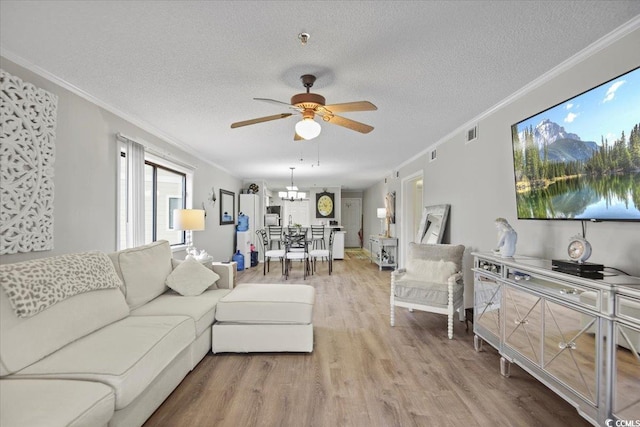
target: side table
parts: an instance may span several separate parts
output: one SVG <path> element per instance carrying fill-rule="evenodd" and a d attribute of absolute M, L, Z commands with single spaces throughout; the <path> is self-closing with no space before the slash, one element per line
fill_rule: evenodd
<path fill-rule="evenodd" d="M 219 288 L 226 289 L 232 289 L 236 286 L 237 282 L 237 262 L 211 262 L 211 268 L 214 272 L 220 276 L 220 278 L 217 283 Z"/>

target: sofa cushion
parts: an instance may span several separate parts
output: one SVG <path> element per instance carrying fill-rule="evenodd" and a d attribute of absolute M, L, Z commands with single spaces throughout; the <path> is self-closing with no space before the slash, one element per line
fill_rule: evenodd
<path fill-rule="evenodd" d="M 95 382 L 62 380 L 13 380 L 5 379 L 0 381 L 0 425 L 5 427 L 42 426 L 66 426 L 71 427 L 107 425 L 114 413 L 115 401 L 113 390 L 107 385 Z"/>
<path fill-rule="evenodd" d="M 425 301 L 429 301 L 429 305 L 437 307 L 446 308 L 449 302 L 449 293 L 448 286 L 438 283 L 408 280 L 400 282 L 396 282 L 395 287 L 395 297 L 399 300 L 409 302 L 414 302 L 417 304 L 424 304 Z M 453 287 L 453 301 L 456 302 L 462 298 L 464 290 L 464 286 L 460 283 L 456 283 Z"/>
<path fill-rule="evenodd" d="M 130 315 L 139 316 L 180 315 L 191 317 L 195 323 L 195 332 L 196 336 L 200 336 L 213 323 L 216 309 L 216 305 L 219 300 L 230 292 L 230 289 L 212 290 L 208 290 L 197 296 L 183 296 L 173 291 L 169 291 L 137 309 L 132 311 Z"/>
<path fill-rule="evenodd" d="M 150 244 L 120 251 L 110 255 L 117 271 L 123 280 L 127 304 L 133 309 L 137 308 L 165 292 L 168 289 L 165 282 L 172 270 L 172 255 L 169 242 L 164 239 Z"/>
<path fill-rule="evenodd" d="M 0 289 L 0 376 L 18 371 L 78 339 L 129 315 L 129 308 L 120 289 L 103 289 L 79 294 L 58 303 L 30 318 L 20 318 L 15 315 L 4 291 Z"/>
<path fill-rule="evenodd" d="M 103 328 L 66 346 L 48 357 L 14 374 L 13 378 L 48 378 L 96 381 L 109 385 L 115 391 L 115 409 L 119 410 L 127 406 L 146 389 L 157 376 L 186 348 L 195 340 L 193 319 L 185 316 L 130 316 Z"/>
<path fill-rule="evenodd" d="M 178 265 L 169 275 L 166 280 L 166 285 L 178 293 L 184 296 L 195 296 L 199 295 L 207 289 L 211 287 L 217 289 L 216 282 L 220 277 L 219 275 L 196 260 L 186 260 Z"/>
<path fill-rule="evenodd" d="M 398 300 L 423 304 L 428 300 L 430 305 L 444 308 L 448 307 L 448 284 L 409 280 L 395 281 L 395 296 Z M 463 298 L 464 286 L 460 283 L 455 283 L 453 289 L 453 301 L 456 302 Z"/>
<path fill-rule="evenodd" d="M 17 316 L 23 318 L 32 316 L 59 302 L 78 294 L 99 289 L 119 288 L 121 284 L 113 265 L 106 254 L 99 252 L 86 252 L 43 258 L 10 264 L 0 265 L 0 283 L 6 292 L 12 307 Z"/>

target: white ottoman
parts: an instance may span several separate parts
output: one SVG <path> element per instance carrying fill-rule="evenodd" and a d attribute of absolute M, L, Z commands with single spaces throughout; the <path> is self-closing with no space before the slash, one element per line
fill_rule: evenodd
<path fill-rule="evenodd" d="M 312 320 L 315 289 L 310 285 L 287 284 L 240 284 L 217 302 L 215 318 L 217 322 L 212 325 L 212 353 L 231 352 L 245 353 L 250 352 L 313 352 L 313 327 Z"/>

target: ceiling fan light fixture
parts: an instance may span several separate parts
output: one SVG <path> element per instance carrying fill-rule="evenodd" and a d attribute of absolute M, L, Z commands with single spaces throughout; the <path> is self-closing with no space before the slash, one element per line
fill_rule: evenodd
<path fill-rule="evenodd" d="M 321 130 L 320 124 L 316 122 L 313 118 L 304 118 L 296 124 L 295 129 L 296 133 L 305 140 L 309 140 L 315 138 L 320 134 Z"/>

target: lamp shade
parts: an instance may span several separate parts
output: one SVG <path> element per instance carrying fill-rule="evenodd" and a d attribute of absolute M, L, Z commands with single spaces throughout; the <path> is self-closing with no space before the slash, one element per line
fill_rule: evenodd
<path fill-rule="evenodd" d="M 176 230 L 205 230 L 205 211 L 200 209 L 173 209 L 173 228 Z"/>
<path fill-rule="evenodd" d="M 296 124 L 295 129 L 297 134 L 306 140 L 312 139 L 316 137 L 320 134 L 321 130 L 320 124 L 316 122 L 313 118 L 304 118 Z"/>
<path fill-rule="evenodd" d="M 377 218 L 381 219 L 386 218 L 386 208 L 377 208 Z"/>

